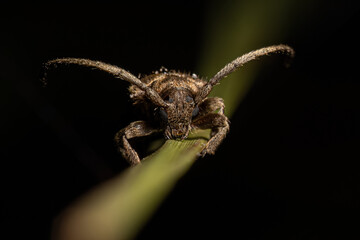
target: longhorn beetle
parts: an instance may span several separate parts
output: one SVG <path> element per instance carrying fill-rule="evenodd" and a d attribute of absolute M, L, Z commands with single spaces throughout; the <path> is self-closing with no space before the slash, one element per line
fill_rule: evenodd
<path fill-rule="evenodd" d="M 286 45 L 274 45 L 249 52 L 237 58 L 225 66 L 208 81 L 205 81 L 199 78 L 194 74 L 191 75 L 174 71 L 168 71 L 163 68 L 158 72 L 145 76 L 140 79 L 121 68 L 98 61 L 76 58 L 63 58 L 51 60 L 43 64 L 44 74 L 42 80 L 46 85 L 47 70 L 51 67 L 61 64 L 72 64 L 95 68 L 109 73 L 115 77 L 127 81 L 131 84 L 129 88 L 130 96 L 134 105 L 141 107 L 146 114 L 147 120 L 143 120 L 132 122 L 126 127 L 117 132 L 114 139 L 122 155 L 130 164 L 135 165 L 140 163 L 140 159 L 137 153 L 129 143 L 129 139 L 150 135 L 157 132 L 163 132 L 166 139 L 186 139 L 191 129 L 211 129 L 211 137 L 202 151 L 201 156 L 208 154 L 214 154 L 216 150 L 226 135 L 229 130 L 229 120 L 224 114 L 225 105 L 222 99 L 218 97 L 207 97 L 213 88 L 222 79 L 248 62 L 263 56 L 275 53 L 285 54 L 293 59 L 295 53 L 293 49 Z"/>

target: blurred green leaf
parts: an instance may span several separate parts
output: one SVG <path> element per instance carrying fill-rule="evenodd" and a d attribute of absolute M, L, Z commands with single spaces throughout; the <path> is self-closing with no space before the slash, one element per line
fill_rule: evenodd
<path fill-rule="evenodd" d="M 245 1 L 224 1 L 220 6 L 214 5 L 219 3 L 213 1 L 213 5 L 208 12 L 203 47 L 201 56 L 199 60 L 199 73 L 210 78 L 226 64 L 238 57 L 250 51 L 271 45 L 284 43 L 282 39 L 294 18 L 294 10 L 300 8 L 299 4 L 293 1 L 279 0 L 275 1 L 251 0 Z M 231 116 L 238 106 L 251 86 L 255 78 L 261 63 L 255 61 L 247 64 L 221 81 L 220 85 L 216 86 L 209 96 L 219 96 L 223 98 L 225 103 L 227 116 Z"/>

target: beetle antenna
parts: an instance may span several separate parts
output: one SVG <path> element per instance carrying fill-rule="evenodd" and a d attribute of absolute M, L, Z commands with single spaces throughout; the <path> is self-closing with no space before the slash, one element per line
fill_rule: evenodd
<path fill-rule="evenodd" d="M 47 82 L 47 72 L 51 67 L 55 67 L 59 64 L 64 64 L 66 65 L 71 64 L 89 67 L 96 68 L 100 70 L 104 71 L 112 75 L 117 78 L 124 80 L 136 86 L 145 92 L 146 95 L 155 105 L 165 107 L 168 105 L 159 95 L 156 91 L 149 87 L 138 78 L 133 75 L 125 70 L 116 66 L 105 63 L 99 61 L 95 61 L 87 59 L 75 58 L 59 58 L 61 59 L 56 59 L 48 61 L 49 62 L 44 63 L 43 68 L 43 73 L 41 79 L 45 86 Z"/>
<path fill-rule="evenodd" d="M 295 51 L 290 47 L 286 45 L 275 45 L 266 47 L 256 50 L 252 51 L 241 56 L 229 63 L 225 66 L 208 81 L 202 88 L 200 92 L 195 101 L 199 103 L 208 96 L 214 86 L 219 83 L 220 80 L 224 78 L 228 75 L 235 71 L 246 63 L 259 58 L 260 57 L 276 53 L 277 54 L 284 54 L 292 58 L 295 56 Z"/>

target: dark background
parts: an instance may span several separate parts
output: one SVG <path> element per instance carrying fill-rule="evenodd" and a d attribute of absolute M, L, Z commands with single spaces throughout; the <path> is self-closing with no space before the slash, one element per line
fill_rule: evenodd
<path fill-rule="evenodd" d="M 295 47 L 297 55 L 291 68 L 275 67 L 268 61 L 263 65 L 254 85 L 231 119 L 231 131 L 215 156 L 209 156 L 198 160 L 177 186 L 140 234 L 139 239 L 207 238 L 212 237 L 244 239 L 322 239 L 326 238 L 359 239 L 359 171 L 356 164 L 359 159 L 359 100 L 360 84 L 358 75 L 359 37 L 359 8 L 352 1 L 318 2 L 301 14 L 303 18 L 286 36 L 283 42 Z M 149 73 L 163 65 L 170 68 L 195 72 L 199 51 L 204 40 L 203 29 L 206 24 L 204 15 L 210 5 L 219 3 L 207 1 L 178 2 L 168 3 L 110 3 L 78 5 L 65 2 L 56 2 L 50 5 L 15 6 L 4 9 L 1 18 L 0 70 L 1 144 L 1 212 L 3 235 L 10 234 L 11 239 L 27 238 L 48 239 L 53 219 L 78 196 L 126 168 L 127 164 L 116 151 L 112 141 L 114 133 L 138 117 L 133 113 L 127 93 L 127 83 L 112 78 L 104 73 L 76 67 L 61 68 L 50 72 L 48 88 L 42 88 L 39 79 L 40 65 L 47 60 L 60 57 L 80 57 L 100 60 L 120 66 L 133 73 Z"/>

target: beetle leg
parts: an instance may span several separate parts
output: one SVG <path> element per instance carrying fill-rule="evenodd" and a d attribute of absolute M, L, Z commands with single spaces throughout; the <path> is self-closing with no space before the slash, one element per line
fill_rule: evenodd
<path fill-rule="evenodd" d="M 201 156 L 205 156 L 207 154 L 214 154 L 216 150 L 225 137 L 227 133 L 229 130 L 229 121 L 227 117 L 222 113 L 210 113 L 203 116 L 201 116 L 194 120 L 193 123 L 194 128 L 207 129 L 211 128 L 211 137 L 205 147 L 200 154 Z"/>
<path fill-rule="evenodd" d="M 136 121 L 131 123 L 126 127 L 122 129 L 118 132 L 115 135 L 114 139 L 118 148 L 119 151 L 122 155 L 131 165 L 135 165 L 140 163 L 140 159 L 137 153 L 131 146 L 128 140 L 132 138 L 146 136 L 150 135 L 154 133 L 159 132 L 159 130 L 152 127 L 145 121 Z"/>
<path fill-rule="evenodd" d="M 209 113 L 215 112 L 217 109 L 219 114 L 224 114 L 224 111 L 225 107 L 223 99 L 218 97 L 209 97 L 211 98 L 206 98 L 204 101 L 199 104 L 199 110 L 200 108 L 199 115 L 200 117 Z"/>

